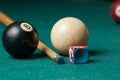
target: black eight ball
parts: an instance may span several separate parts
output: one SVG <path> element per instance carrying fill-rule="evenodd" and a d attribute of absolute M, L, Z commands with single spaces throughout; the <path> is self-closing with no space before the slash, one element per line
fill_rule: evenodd
<path fill-rule="evenodd" d="M 30 55 L 34 53 L 35 49 L 37 48 L 38 42 L 38 34 L 36 30 L 32 25 L 28 23 L 23 21 L 18 21 L 20 22 L 15 22 L 11 24 L 4 30 L 2 38 L 3 45 L 5 49 L 12 57 L 17 58 L 26 58 L 30 56 Z"/>

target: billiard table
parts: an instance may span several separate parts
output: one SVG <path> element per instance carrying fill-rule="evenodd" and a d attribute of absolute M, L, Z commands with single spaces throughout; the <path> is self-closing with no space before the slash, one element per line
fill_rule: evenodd
<path fill-rule="evenodd" d="M 58 64 L 45 55 L 45 53 L 38 49 L 37 48 L 33 55 L 26 59 L 16 59 L 11 57 L 5 50 L 2 43 L 2 34 L 6 27 L 1 23 L 0 26 L 0 38 L 1 36 L 0 43 L 0 80 L 119 80 L 120 78 L 120 24 L 115 23 L 112 19 L 110 15 L 110 7 L 112 3 L 111 1 L 99 0 L 28 0 L 1 0 L 0 3 L 0 10 L 2 11 L 12 18 L 13 20 L 18 21 L 26 21 L 32 24 L 37 30 L 39 35 L 39 39 L 44 43 L 50 48 L 60 55 L 64 57 L 66 63 L 62 64 Z M 87 63 L 81 64 L 73 64 L 68 61 L 68 56 L 64 56 L 54 48 L 51 42 L 50 37 L 50 33 L 53 26 L 58 20 L 65 17 L 70 17 L 68 16 L 75 17 L 76 17 L 82 20 L 86 25 L 89 31 L 89 36 L 88 45 L 87 45 L 89 49 L 89 60 Z"/>

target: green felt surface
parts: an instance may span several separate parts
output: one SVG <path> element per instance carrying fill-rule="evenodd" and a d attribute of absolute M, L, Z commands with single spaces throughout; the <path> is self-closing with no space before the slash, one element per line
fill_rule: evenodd
<path fill-rule="evenodd" d="M 64 56 L 65 60 L 66 63 L 61 65 L 57 64 L 49 58 L 42 53 L 41 51 L 37 50 L 35 52 L 29 59 L 22 60 L 16 59 L 11 58 L 8 54 L 4 49 L 2 45 L 2 33 L 5 29 L 4 25 L 0 24 L 0 76 L 0 80 L 119 80 L 120 78 L 120 25 L 115 23 L 111 18 L 109 13 L 109 9 L 112 2 L 101 0 L 52 0 L 1 0 L 0 3 L 0 10 L 4 11 L 9 16 L 16 21 L 22 21 L 20 20 L 26 21 L 33 24 L 37 30 L 39 34 L 39 39 L 51 48 L 57 52 L 53 47 L 50 40 L 50 33 L 51 29 L 55 22 L 64 17 L 71 16 L 80 18 L 87 26 L 89 30 L 89 34 L 90 34 L 88 45 L 90 51 L 89 52 L 89 62 L 86 64 L 72 64 L 68 62 L 68 58 Z"/>

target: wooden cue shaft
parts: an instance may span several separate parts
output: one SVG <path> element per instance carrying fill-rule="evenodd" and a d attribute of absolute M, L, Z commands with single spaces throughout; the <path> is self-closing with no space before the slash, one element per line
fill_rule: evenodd
<path fill-rule="evenodd" d="M 43 43 L 39 40 L 39 42 L 37 48 L 46 53 L 46 55 L 52 59 L 52 60 L 56 61 L 56 59 L 60 57 L 60 56 L 49 48 Z M 1 22 L 6 26 L 7 26 L 15 21 L 13 21 L 13 20 L 6 15 L 1 11 L 0 12 L 0 22 Z"/>
<path fill-rule="evenodd" d="M 1 11 L 0 12 L 0 22 L 1 22 L 6 26 L 7 26 L 12 23 L 15 22 L 11 19 Z"/>
<path fill-rule="evenodd" d="M 45 52 L 47 56 L 48 56 L 55 61 L 56 61 L 56 59 L 60 57 L 59 55 L 54 52 L 54 51 L 49 48 L 44 44 L 40 41 L 39 42 L 37 48 Z"/>

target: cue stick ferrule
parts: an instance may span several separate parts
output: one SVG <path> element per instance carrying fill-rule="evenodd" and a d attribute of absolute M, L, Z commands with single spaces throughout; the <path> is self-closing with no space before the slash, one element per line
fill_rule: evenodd
<path fill-rule="evenodd" d="M 60 56 L 49 48 L 44 44 L 40 41 L 39 40 L 37 48 L 45 52 L 46 54 L 46 55 L 59 64 L 63 64 L 64 62 L 64 58 Z"/>

